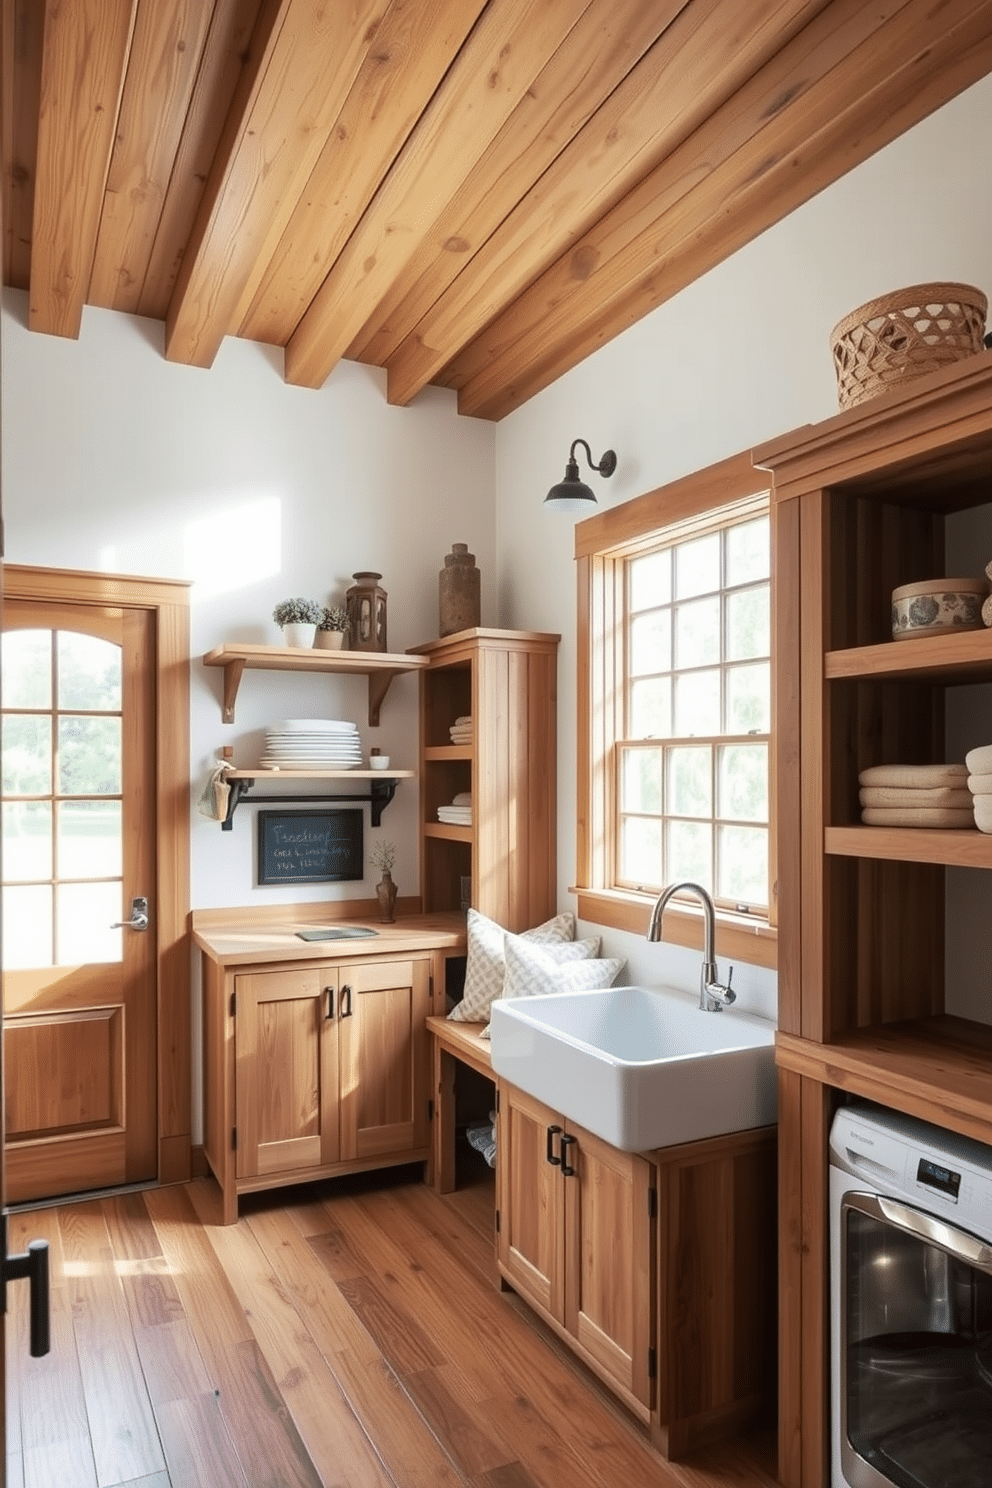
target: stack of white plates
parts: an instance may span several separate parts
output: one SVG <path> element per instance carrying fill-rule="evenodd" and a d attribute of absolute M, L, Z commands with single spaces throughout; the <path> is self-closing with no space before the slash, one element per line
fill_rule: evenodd
<path fill-rule="evenodd" d="M 356 725 L 348 721 L 317 719 L 287 719 L 267 727 L 265 748 L 259 766 L 266 769 L 303 770 L 342 770 L 356 768 L 362 764 L 361 740 Z"/>

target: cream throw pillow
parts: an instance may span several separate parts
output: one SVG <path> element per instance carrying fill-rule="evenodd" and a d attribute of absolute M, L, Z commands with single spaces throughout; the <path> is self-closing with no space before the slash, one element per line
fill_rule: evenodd
<path fill-rule="evenodd" d="M 491 1002 L 501 994 L 505 970 L 504 937 L 508 934 L 500 924 L 470 908 L 467 917 L 467 956 L 465 986 L 462 999 L 447 1016 L 453 1021 L 484 1022 L 488 1019 Z M 574 941 L 575 916 L 567 911 L 515 938 L 548 945 Z"/>
<path fill-rule="evenodd" d="M 505 952 L 506 971 L 502 994 L 504 998 L 520 998 L 558 992 L 590 991 L 611 986 L 626 964 L 623 958 L 591 958 L 561 962 L 554 954 L 556 948 L 538 944 L 527 944 L 519 937 L 507 936 Z M 488 1024 L 481 1037 L 489 1037 L 490 1032 Z"/>

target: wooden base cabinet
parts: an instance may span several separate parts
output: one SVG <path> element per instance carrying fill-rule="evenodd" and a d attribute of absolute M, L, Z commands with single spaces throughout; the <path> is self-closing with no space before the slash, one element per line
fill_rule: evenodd
<path fill-rule="evenodd" d="M 501 1276 L 566 1337 L 580 1357 L 646 1421 L 652 1403 L 654 1383 L 653 1245 L 655 1222 L 653 1167 L 642 1156 L 618 1151 L 515 1088 L 500 1082 L 498 1091 L 497 1254 Z"/>
<path fill-rule="evenodd" d="M 205 961 L 206 1157 L 222 1188 L 224 1223 L 235 1222 L 239 1193 L 350 1171 L 429 1158 L 429 1079 L 426 1019 L 431 1010 L 433 958 L 431 954 L 238 968 L 225 974 L 215 963 Z"/>
<path fill-rule="evenodd" d="M 776 1378 L 776 1130 L 772 1126 L 636 1155 L 619 1151 L 502 1080 L 498 1084 L 497 1181 L 497 1258 L 502 1281 L 522 1295 L 647 1426 L 657 1450 L 672 1460 L 773 1416 Z"/>

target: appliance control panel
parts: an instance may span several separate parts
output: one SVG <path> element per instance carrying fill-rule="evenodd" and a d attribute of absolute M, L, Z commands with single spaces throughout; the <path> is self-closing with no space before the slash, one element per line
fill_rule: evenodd
<path fill-rule="evenodd" d="M 839 1109 L 830 1132 L 830 1163 L 865 1182 L 866 1187 L 953 1217 L 956 1225 L 992 1241 L 992 1147 L 896 1112 L 852 1106 Z"/>

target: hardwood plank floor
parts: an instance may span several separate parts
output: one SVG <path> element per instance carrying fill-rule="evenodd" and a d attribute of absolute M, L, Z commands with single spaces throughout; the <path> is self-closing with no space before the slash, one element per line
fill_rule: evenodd
<path fill-rule="evenodd" d="M 6 1450 L 10 1488 L 307 1488 L 737 1488 L 775 1488 L 773 1435 L 769 1432 L 668 1465 L 648 1448 L 642 1430 L 513 1294 L 498 1291 L 493 1251 L 492 1175 L 468 1153 L 465 1181 L 454 1194 L 439 1199 L 420 1182 L 420 1168 L 388 1171 L 244 1198 L 237 1226 L 219 1227 L 219 1194 L 211 1180 L 17 1213 L 11 1217 L 11 1245 L 21 1249 L 36 1235 L 50 1240 L 53 1352 L 35 1361 L 27 1353 L 26 1287 L 9 1291 Z"/>

